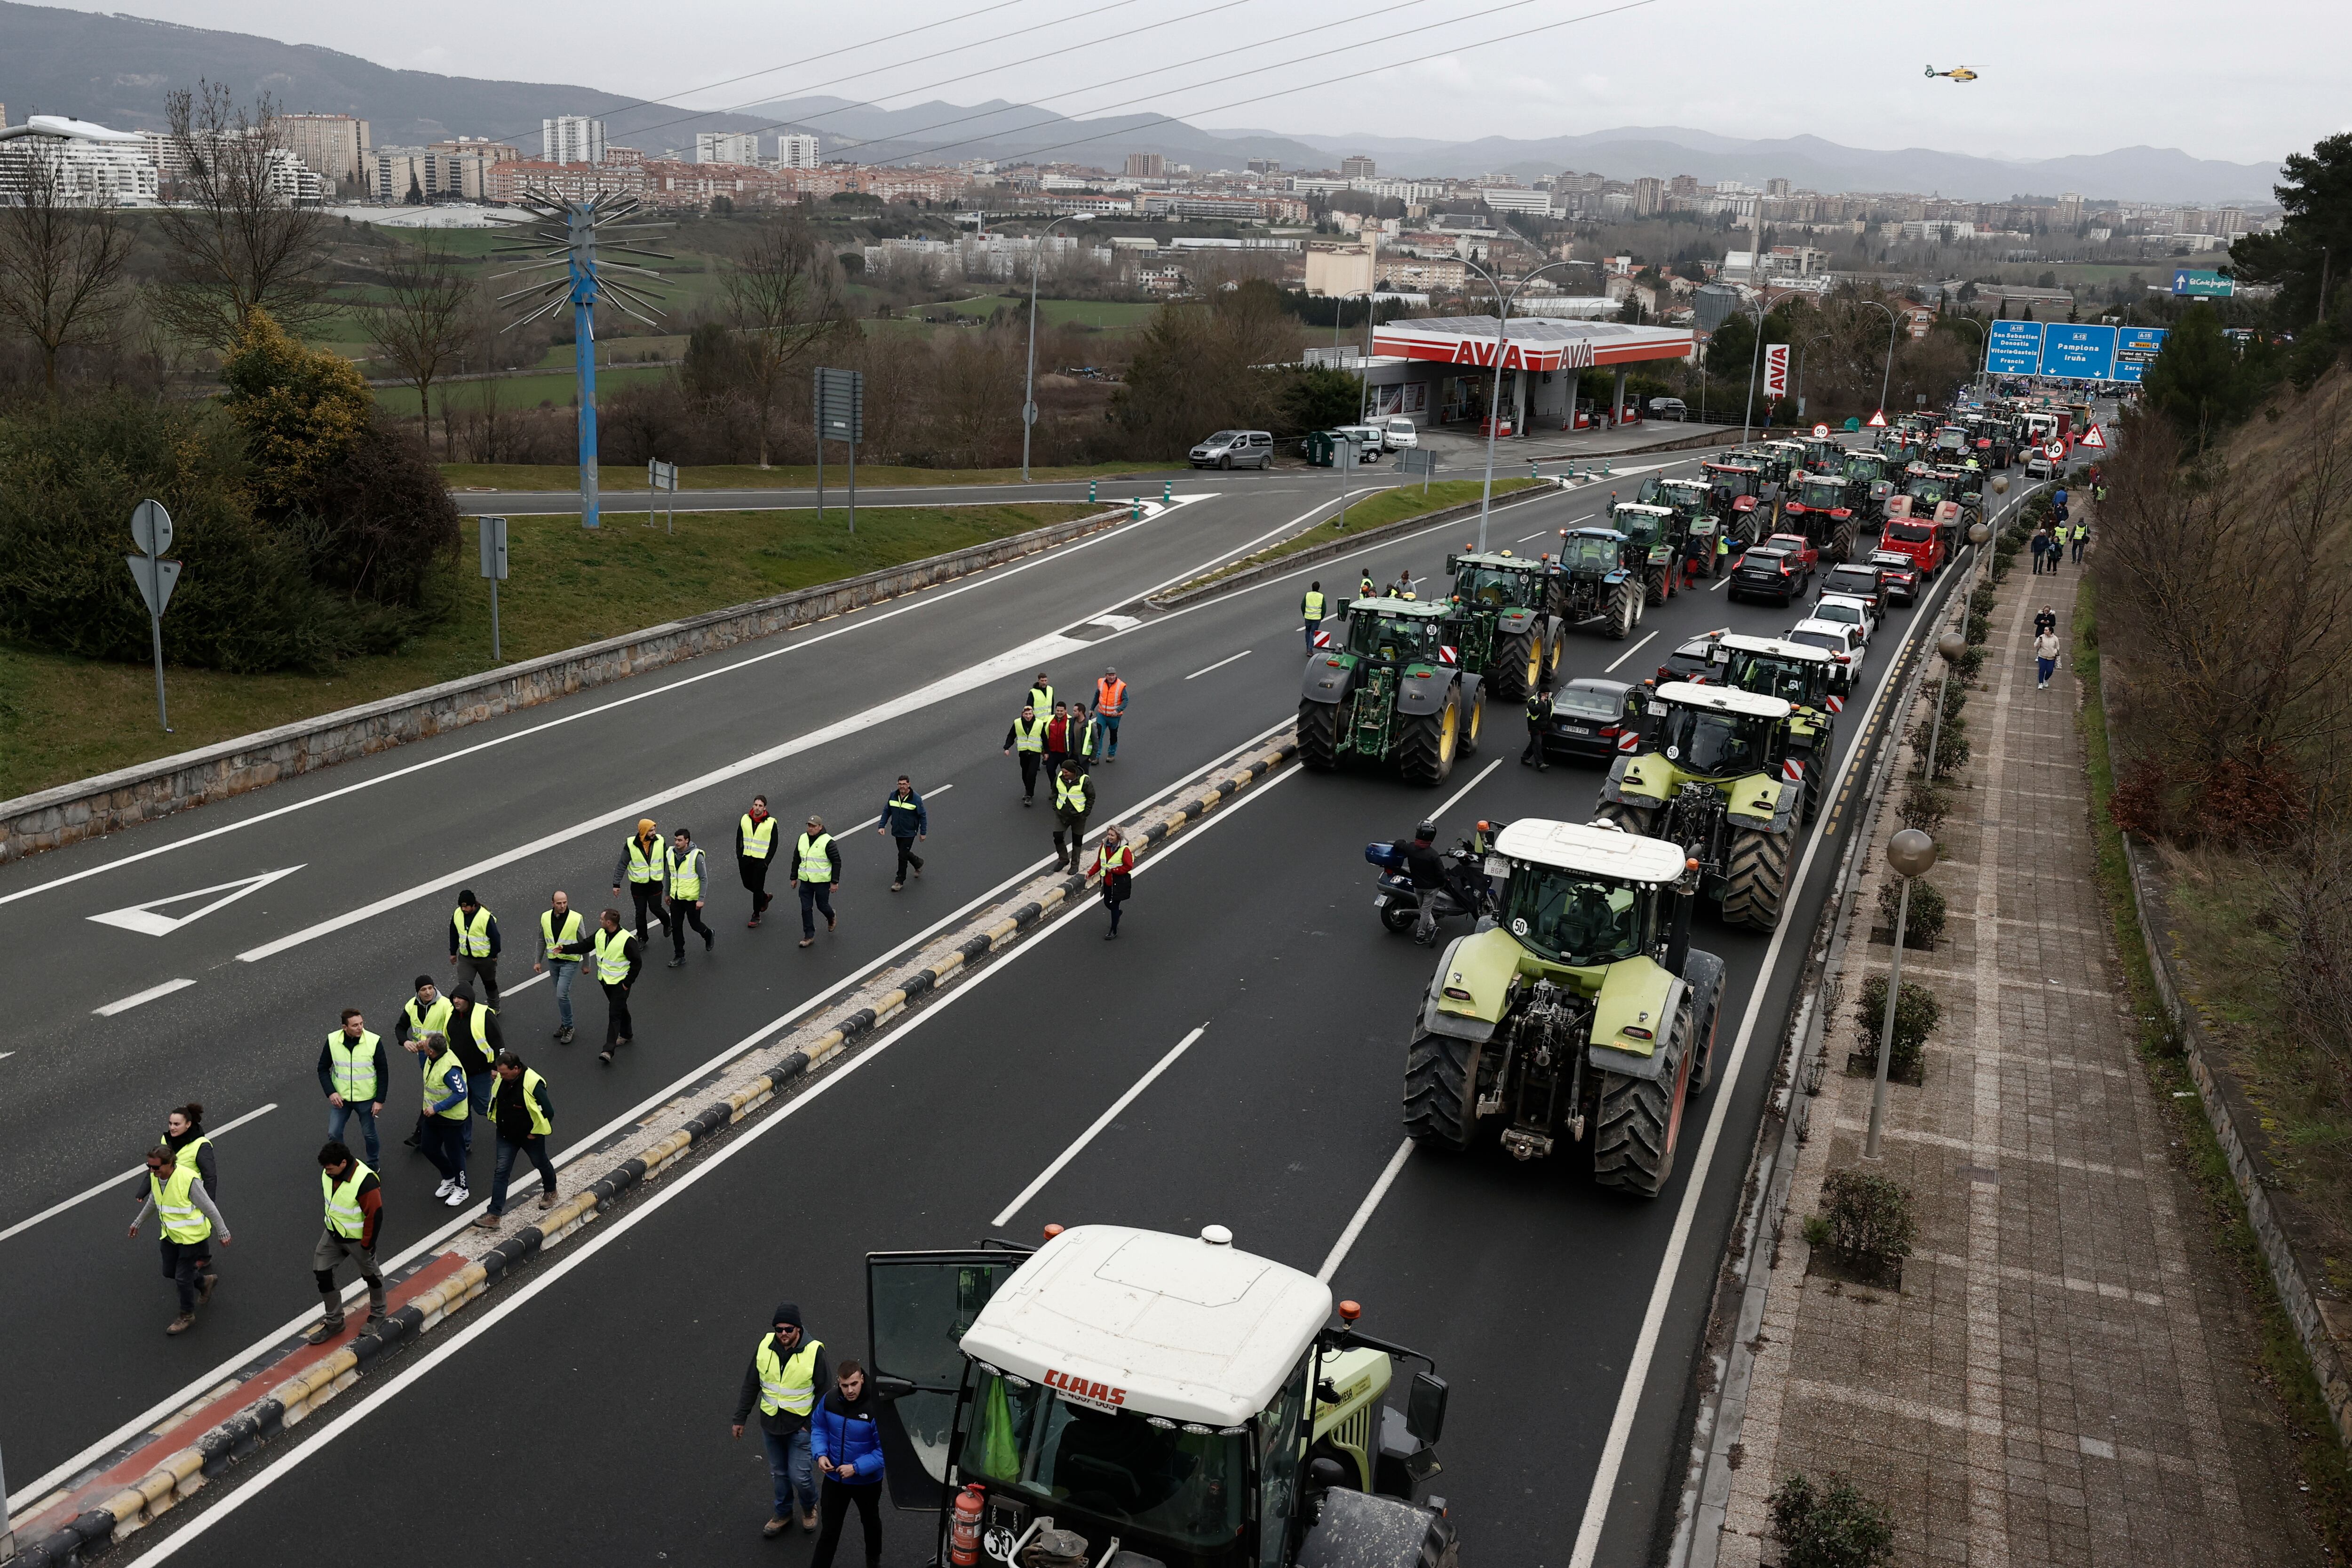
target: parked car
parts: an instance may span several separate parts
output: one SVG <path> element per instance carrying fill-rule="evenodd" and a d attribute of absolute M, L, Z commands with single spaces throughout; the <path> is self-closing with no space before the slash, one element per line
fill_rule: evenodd
<path fill-rule="evenodd" d="M 1228 430 L 1217 432 L 1192 448 L 1189 457 L 1192 468 L 1214 468 L 1224 469 L 1238 468 L 1267 468 L 1271 463 L 1275 440 L 1269 432 L 1255 430 Z"/>
<path fill-rule="evenodd" d="M 1819 592 L 1823 595 L 1847 595 L 1864 599 L 1883 613 L 1885 593 L 1878 569 L 1867 564 L 1846 563 L 1832 567 L 1821 580 Z"/>
<path fill-rule="evenodd" d="M 1878 608 L 1868 601 L 1853 595 L 1839 594 L 1824 594 L 1817 599 L 1810 613 L 1809 618 L 1843 622 L 1857 626 L 1864 646 L 1876 632 L 1880 617 Z"/>
<path fill-rule="evenodd" d="M 1381 426 L 1383 443 L 1386 448 L 1392 451 L 1417 447 L 1419 444 L 1419 428 L 1409 416 L 1399 416 L 1390 417 L 1384 421 Z"/>
<path fill-rule="evenodd" d="M 1684 401 L 1677 397 L 1652 397 L 1647 405 L 1650 416 L 1654 419 L 1687 422 L 1690 417 L 1690 412 Z"/>
<path fill-rule="evenodd" d="M 1916 602 L 1921 578 L 1916 563 L 1908 555 L 1894 552 L 1874 552 L 1864 563 L 1877 573 L 1885 600 L 1887 604 L 1908 605 Z"/>
<path fill-rule="evenodd" d="M 1733 572 L 1727 592 L 1731 598 L 1768 598 L 1785 605 L 1800 598 L 1810 584 L 1810 574 L 1796 557 L 1780 549 L 1757 546 L 1747 551 Z"/>
<path fill-rule="evenodd" d="M 1799 622 L 1781 636 L 1787 640 L 1822 648 L 1842 665 L 1852 667 L 1860 666 L 1866 644 L 1859 626 L 1841 621 L 1809 618 Z"/>
<path fill-rule="evenodd" d="M 1546 758 L 1569 757 L 1608 763 L 1618 753 L 1620 741 L 1627 727 L 1627 704 L 1632 688 L 1628 683 L 1596 678 L 1580 678 L 1566 684 L 1555 693 L 1552 724 L 1543 738 Z"/>
<path fill-rule="evenodd" d="M 1719 639 L 1727 628 L 1722 628 L 1682 643 L 1671 652 L 1658 668 L 1656 681 L 1661 686 L 1673 682 L 1705 683 L 1716 661 L 1714 656 L 1719 646 Z"/>
<path fill-rule="evenodd" d="M 1347 436 L 1354 440 L 1359 449 L 1358 461 L 1360 465 L 1376 461 L 1385 448 L 1383 426 L 1379 425 L 1349 425 L 1333 427 L 1333 433 Z"/>

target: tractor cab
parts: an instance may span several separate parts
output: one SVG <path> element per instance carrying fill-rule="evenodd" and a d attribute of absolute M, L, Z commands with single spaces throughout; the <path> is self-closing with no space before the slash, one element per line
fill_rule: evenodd
<path fill-rule="evenodd" d="M 1799 444 L 1802 454 L 1802 466 L 1806 471 L 1843 474 L 1847 449 L 1832 437 L 1808 437 Z"/>
<path fill-rule="evenodd" d="M 1449 599 L 1429 602 L 1388 596 L 1349 601 L 1342 631 L 1319 631 L 1305 670 L 1299 713 L 1300 758 L 1308 768 L 1329 771 L 1347 758 L 1394 767 L 1407 782 L 1432 785 L 1446 777 L 1457 757 L 1475 752 L 1482 727 L 1485 685 L 1476 671 L 1464 668 L 1457 641 L 1463 610 Z"/>
<path fill-rule="evenodd" d="M 1625 536 L 1613 530 L 1589 527 L 1562 530 L 1559 534 L 1559 552 L 1552 582 L 1555 592 L 1554 609 L 1566 626 L 1597 630 L 1622 641 L 1641 618 L 1646 603 L 1646 552 L 1641 569 L 1629 569 L 1626 563 L 1633 550 Z"/>
<path fill-rule="evenodd" d="M 1759 506 L 1763 484 L 1762 470 L 1752 463 L 1703 463 L 1702 471 L 1712 494 L 1714 513 L 1730 520 L 1736 527 L 1740 527 L 1751 542 L 1761 535 L 1763 520 L 1749 521 Z"/>
<path fill-rule="evenodd" d="M 886 1479 L 898 1508 L 939 1510 L 936 1561 L 1030 1562 L 1029 1551 L 1112 1568 L 1270 1568 L 1329 1560 L 1339 1541 L 1370 1530 L 1412 1548 L 1369 1562 L 1433 1562 L 1457 1550 L 1442 1499 L 1423 1499 L 1434 1477 L 1447 1389 L 1433 1371 L 1413 1376 L 1405 1411 L 1387 1407 L 1396 1359 L 1429 1359 L 1355 1331 L 1352 1310 L 1313 1276 L 1236 1248 L 1222 1226 L 1190 1238 L 1112 1225 L 1058 1229 L 1040 1248 L 869 1254 L 867 1274 L 874 1385 L 881 1400 Z"/>
<path fill-rule="evenodd" d="M 1793 479 L 1790 494 L 1782 501 L 1781 528 L 1801 533 L 1827 561 L 1837 562 L 1849 558 L 1858 523 L 1857 513 L 1850 500 L 1847 482 L 1840 478 L 1800 472 Z"/>
<path fill-rule="evenodd" d="M 1673 508 L 1637 502 L 1619 502 L 1612 510 L 1610 526 L 1625 539 L 1621 558 L 1626 569 L 1643 574 L 1647 605 L 1662 605 L 1673 594 L 1677 578 L 1676 557 L 1686 536 L 1681 517 Z"/>
<path fill-rule="evenodd" d="M 1442 603 L 1387 598 L 1353 600 L 1349 606 L 1344 650 L 1358 659 L 1387 667 L 1439 662 L 1444 644 L 1444 624 L 1451 607 Z"/>
<path fill-rule="evenodd" d="M 1540 607 L 1544 595 L 1542 584 L 1548 564 L 1539 559 L 1518 557 L 1507 550 L 1496 552 L 1448 555 L 1446 568 L 1454 577 L 1453 595 L 1457 603 L 1466 607 L 1492 610 Z"/>
<path fill-rule="evenodd" d="M 1645 479 L 1636 498 L 1638 503 L 1665 507 L 1675 513 L 1682 534 L 1714 540 L 1723 530 L 1709 485 L 1699 479 L 1663 479 L 1654 475 Z M 1715 575 L 1715 557 L 1711 552 L 1706 574 Z"/>
<path fill-rule="evenodd" d="M 1781 440 L 1764 442 L 1750 449 L 1750 459 L 1757 464 L 1766 478 L 1777 483 L 1785 483 L 1804 464 L 1804 452 L 1801 445 L 1794 441 Z"/>
<path fill-rule="evenodd" d="M 1826 650 L 1792 641 L 1732 633 L 1718 638 L 1709 658 L 1720 667 L 1719 683 L 1730 689 L 1779 699 L 1791 705 L 1788 739 L 1790 754 L 1812 755 L 1827 742 L 1852 685 L 1850 667 L 1839 664 Z"/>
<path fill-rule="evenodd" d="M 1778 763 L 1782 749 L 1781 733 L 1792 706 L 1782 699 L 1715 685 L 1703 686 L 1676 682 L 1659 688 L 1645 700 L 1643 752 L 1661 755 L 1681 779 L 1719 784 L 1766 770 Z"/>
<path fill-rule="evenodd" d="M 1574 579 L 1602 578 L 1622 567 L 1626 536 L 1613 530 L 1590 527 L 1561 531 L 1559 564 L 1559 572 Z"/>

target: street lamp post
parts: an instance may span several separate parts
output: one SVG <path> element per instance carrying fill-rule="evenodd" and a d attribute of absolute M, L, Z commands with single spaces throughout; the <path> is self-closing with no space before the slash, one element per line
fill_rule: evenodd
<path fill-rule="evenodd" d="M 1811 336 L 1801 347 L 1798 358 L 1798 390 L 1799 416 L 1801 420 L 1805 405 L 1804 384 L 1804 368 L 1811 343 L 1832 334 L 1828 330 Z"/>
<path fill-rule="evenodd" d="M 1984 324 L 1969 314 L 1963 313 L 1950 318 L 1958 323 L 1972 327 L 1979 331 L 1980 339 L 1980 361 L 1979 371 L 1975 378 L 1980 389 L 1989 365 L 1989 333 Z"/>
<path fill-rule="evenodd" d="M 1928 834 L 1915 828 L 1904 828 L 1892 836 L 1885 853 L 1890 866 L 1902 879 L 1894 937 L 1894 945 L 1877 1058 L 1873 1101 L 1864 1154 L 1864 1159 L 1876 1160 L 1880 1155 L 1881 1133 L 1901 980 L 1902 962 L 1913 880 L 1936 864 L 1936 846 Z"/>
<path fill-rule="evenodd" d="M 1033 239 L 1032 262 L 1032 288 L 1029 313 L 1026 375 L 1024 385 L 1024 401 L 1022 412 L 1024 430 L 1022 474 L 1024 484 L 1031 479 L 1031 442 L 1035 416 L 1035 406 L 1034 402 L 1035 342 L 1039 274 L 1042 263 L 1043 242 L 1058 225 L 1088 215 L 1070 214 L 1053 221 Z"/>
<path fill-rule="evenodd" d="M 1880 310 L 1889 317 L 1890 335 L 1882 378 L 1882 392 L 1877 406 L 1878 412 L 1883 416 L 1891 378 L 1891 363 L 1893 352 L 1900 328 L 1900 321 L 1891 308 L 1879 301 L 1872 300 L 1860 300 L 1853 302 Z"/>
<path fill-rule="evenodd" d="M 1936 706 L 1931 723 L 1931 737 L 1923 769 L 1923 779 L 1932 786 L 1936 776 L 1936 760 L 1940 742 L 1940 728 L 1951 672 L 1968 647 L 1963 634 L 1946 630 L 1937 639 L 1937 651 L 1944 662 L 1943 674 L 1937 686 Z"/>
<path fill-rule="evenodd" d="M 1506 295 L 1500 280 L 1476 263 L 1465 260 L 1464 265 L 1487 281 L 1497 300 L 1497 333 L 1494 362 L 1493 387 L 1487 411 L 1488 429 L 1476 547 L 1482 552 L 1486 549 L 1502 375 L 1507 351 L 1508 309 L 1524 287 L 1543 273 L 1574 264 L 1568 260 L 1549 263 L 1520 277 Z"/>

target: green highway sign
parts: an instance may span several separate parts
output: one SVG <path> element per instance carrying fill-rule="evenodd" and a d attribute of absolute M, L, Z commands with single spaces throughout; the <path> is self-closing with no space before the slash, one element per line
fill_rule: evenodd
<path fill-rule="evenodd" d="M 2233 279 L 2215 270 L 2175 269 L 2171 292 L 2177 297 L 2228 298 L 2233 295 Z"/>

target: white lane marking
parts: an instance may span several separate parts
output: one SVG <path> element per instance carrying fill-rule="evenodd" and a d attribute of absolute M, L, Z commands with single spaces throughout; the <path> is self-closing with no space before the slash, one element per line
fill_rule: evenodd
<path fill-rule="evenodd" d="M 1718 580 L 1710 585 L 1706 591 L 1711 593 L 1720 591 L 1727 587 L 1732 580 L 1732 572 L 1727 571 Z"/>
<path fill-rule="evenodd" d="M 1645 644 L 1659 635 L 1659 630 L 1654 630 L 1637 641 L 1614 661 L 1605 668 L 1604 673 L 1612 673 L 1634 655 Z"/>
<path fill-rule="evenodd" d="M 347 928 L 371 921 L 389 911 L 625 820 L 642 817 L 672 802 L 833 742 L 866 732 L 888 721 L 978 689 L 995 681 L 1028 672 L 1056 658 L 1090 646 L 1055 632 L 979 663 L 897 698 L 623 805 L 609 808 L 583 820 L 236 954 L 241 963 L 256 963 Z"/>
<path fill-rule="evenodd" d="M 1328 1285 L 1353 1247 L 1412 1152 L 1414 1145 L 1410 1137 L 1403 1139 L 1318 1269 L 1316 1278 Z"/>
<path fill-rule="evenodd" d="M 159 937 L 170 934 L 204 917 L 242 899 L 259 889 L 304 868 L 299 865 L 157 899 L 126 908 L 88 916 L 89 921 Z M 157 913 L 160 906 L 175 904 L 215 893 L 226 894 L 186 914 L 175 917 Z"/>
<path fill-rule="evenodd" d="M 1188 681 L 1218 669 L 1248 656 L 1254 650 L 1244 649 L 1240 652 L 1194 672 L 1182 679 Z"/>
<path fill-rule="evenodd" d="M 881 954 L 815 993 L 701 1063 L 692 1067 L 552 1158 L 559 1169 L 597 1153 L 606 1139 L 672 1100 L 715 1071 L 884 970 L 1005 892 L 1034 877 L 1052 862 L 1043 856 Z M 311 1306 L 34 1480 L 20 1495 L 38 1498 L 209 1389 L 273 1346 L 323 1315 L 320 1307 Z M 1205 773 L 1221 767 L 1295 721 L 1287 715 L 1198 770 L 1151 793 L 1126 814 L 1127 819 L 1149 810 Z M 456 1211 L 444 1224 L 391 1258 L 379 1260 L 382 1268 L 397 1270 L 419 1257 L 435 1251 L 488 1208 L 486 1198 L 473 1209 Z M 345 1300 L 356 1300 L 362 1284 L 356 1280 L 344 1289 Z M 1156 863 L 1156 859 L 1138 861 L 1137 875 Z M 1098 837 L 1107 824 L 1091 828 L 1088 837 Z"/>
<path fill-rule="evenodd" d="M 167 982 L 93 1009 L 94 1016 L 111 1017 L 145 1003 L 194 985 L 196 981 L 187 978 L 180 978 Z"/>
<path fill-rule="evenodd" d="M 1140 624 L 1140 617 L 1124 615 L 1110 614 L 1095 617 L 1085 624 L 1117 631 L 1130 629 Z"/>
<path fill-rule="evenodd" d="M 1033 1180 L 990 1222 L 992 1226 L 1001 1226 L 1024 1207 L 1128 1108 L 1143 1091 L 1182 1056 L 1205 1032 L 1206 1024 L 1193 1028 L 1115 1101 L 1053 1162 Z"/>
<path fill-rule="evenodd" d="M 404 1371 L 334 1419 L 330 1425 L 236 1488 L 181 1531 L 137 1559 L 131 1568 L 147 1568 L 168 1560 L 375 1411 L 619 1238 L 853 1074 L 1078 918 L 1093 912 L 1091 902 L 1081 902 L 1056 918 L 998 962 L 988 965 L 818 1079 L 811 1087 L 678 1175 L 663 1179 L 660 1190 L 616 1219 L 599 1225 L 585 1241 L 486 1310 L 451 1338 L 418 1356 Z M 1139 877 L 1300 771 L 1293 764 L 1136 868 Z M 48 1486 L 46 1477 L 27 1495 L 40 1495 Z"/>
<path fill-rule="evenodd" d="M 1515 542 L 1525 543 L 1543 537 L 1553 531 L 1544 530 L 1521 538 Z"/>
<path fill-rule="evenodd" d="M 856 825 L 846 831 L 853 833 L 877 826 L 882 820 L 878 815 Z M 954 788 L 953 783 L 940 785 L 927 792 L 921 792 L 926 802 Z"/>
<path fill-rule="evenodd" d="M 1105 542 L 1132 536 L 1139 529 L 1202 497 L 1178 499 L 1177 505 L 1139 522 L 1111 529 L 1043 552 L 1012 566 L 990 568 L 952 587 L 905 595 L 910 602 L 871 615 L 854 610 L 844 615 L 850 624 L 729 663 L 464 747 L 266 812 L 0 896 L 2 905 L 244 829 L 499 746 L 672 692 L 699 682 L 724 677 L 986 586 L 1059 561 Z M 1192 577 L 1230 557 L 1231 552 L 1214 557 L 1146 592 L 1150 593 Z M 1238 548 L 1244 552 L 1298 525 L 1311 511 Z"/>
<path fill-rule="evenodd" d="M 501 1004 L 503 999 L 551 977 L 551 971 L 543 970 L 540 973 L 528 976 L 514 984 L 500 988 Z"/>
<path fill-rule="evenodd" d="M 1661 1263 L 1612 1420 L 1571 1555 L 1570 1568 L 1591 1568 L 1674 1286 L 1734 1092 L 1718 1089 Z M 1797 922 L 1784 920 L 1775 930 L 1750 992 L 1732 1051 L 1717 1081 L 1724 1086 L 1735 1086 L 1785 941 Z M 1857 762 L 1860 743 L 1891 683 L 1884 681 L 1847 743 L 1845 761 L 1824 795 L 1834 795 Z M 1830 819 L 1826 815 L 1816 825 L 1789 885 L 1802 889 Z"/>
<path fill-rule="evenodd" d="M 1464 786 L 1444 803 L 1432 816 L 1433 819 L 1440 819 L 1499 766 L 1503 758 L 1498 756 L 1493 760 Z"/>
<path fill-rule="evenodd" d="M 5 1241 L 44 1221 L 106 1192 L 118 1189 L 139 1175 L 146 1168 L 143 1163 L 0 1231 L 0 1241 Z M 277 1109 L 277 1102 L 271 1102 L 210 1131 L 207 1136 L 216 1138 Z M 55 1476 L 41 1478 L 23 1497 L 37 1497 L 47 1489 Z"/>

